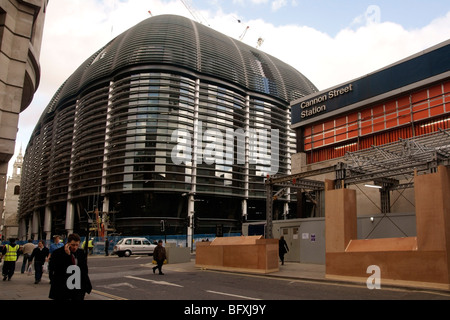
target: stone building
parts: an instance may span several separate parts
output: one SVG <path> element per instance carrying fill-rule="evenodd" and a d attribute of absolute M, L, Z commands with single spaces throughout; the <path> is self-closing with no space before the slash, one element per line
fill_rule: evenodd
<path fill-rule="evenodd" d="M 21 149 L 14 163 L 13 168 L 12 176 L 9 177 L 6 186 L 6 191 L 4 200 L 4 204 L 2 216 L 2 236 L 5 240 L 13 237 L 16 238 L 18 237 L 18 216 L 17 218 L 20 189 L 20 182 L 22 169 L 23 159 L 22 151 Z"/>
<path fill-rule="evenodd" d="M 31 102 L 34 94 L 37 90 L 40 78 L 40 71 L 39 60 L 43 30 L 45 13 L 49 0 L 0 0 L 0 119 L 0 208 L 2 208 L 4 199 L 8 166 L 8 162 L 14 154 L 16 137 L 18 128 L 19 113 L 26 109 Z"/>

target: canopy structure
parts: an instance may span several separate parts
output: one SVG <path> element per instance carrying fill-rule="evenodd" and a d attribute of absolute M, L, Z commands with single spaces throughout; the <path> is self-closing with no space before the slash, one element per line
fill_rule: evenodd
<path fill-rule="evenodd" d="M 450 130 L 444 130 L 440 129 L 438 132 L 408 139 L 401 139 L 397 142 L 380 146 L 372 146 L 372 148 L 355 152 L 348 152 L 345 157 L 347 171 L 344 179 L 344 184 L 352 184 L 367 181 L 377 181 L 377 179 L 382 179 L 389 178 L 392 185 L 396 181 L 413 177 L 415 170 L 419 173 L 423 171 L 428 172 L 435 171 L 438 165 L 448 165 L 450 156 Z"/>
<path fill-rule="evenodd" d="M 335 172 L 335 188 L 343 188 L 349 185 L 367 182 L 372 182 L 380 188 L 381 204 L 382 213 L 388 213 L 390 209 L 390 191 L 405 188 L 410 188 L 414 186 L 413 178 L 415 174 L 436 172 L 438 165 L 450 166 L 450 130 L 441 129 L 436 132 L 406 139 L 400 139 L 396 142 L 379 146 L 373 146 L 369 149 L 346 153 L 344 161 L 328 167 L 286 176 L 280 176 L 266 177 L 266 194 L 267 198 L 266 207 L 267 214 L 266 237 L 272 237 L 272 216 L 273 202 L 288 192 L 290 188 L 317 191 L 324 190 L 324 181 L 306 179 L 311 177 L 327 173 Z"/>

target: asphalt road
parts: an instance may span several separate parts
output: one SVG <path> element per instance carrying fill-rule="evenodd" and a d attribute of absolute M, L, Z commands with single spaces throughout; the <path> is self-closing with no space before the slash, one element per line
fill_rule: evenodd
<path fill-rule="evenodd" d="M 369 290 L 365 285 L 356 285 L 329 283 L 320 283 L 313 281 L 268 278 L 262 275 L 248 275 L 199 269 L 190 264 L 178 264 L 166 265 L 162 268 L 165 275 L 159 275 L 152 272 L 152 258 L 147 256 L 134 256 L 127 258 L 119 258 L 115 256 L 100 258 L 89 259 L 90 276 L 95 292 L 116 300 L 181 300 L 192 301 L 192 306 L 199 302 L 212 301 L 243 301 L 255 303 L 260 303 L 265 300 L 389 300 L 450 300 L 450 293 L 428 291 L 397 288 L 386 288 L 379 290 Z"/>

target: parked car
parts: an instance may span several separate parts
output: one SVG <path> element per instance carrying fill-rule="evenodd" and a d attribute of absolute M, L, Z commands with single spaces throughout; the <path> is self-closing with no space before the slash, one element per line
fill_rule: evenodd
<path fill-rule="evenodd" d="M 148 239 L 139 237 L 127 237 L 122 239 L 118 241 L 113 250 L 113 254 L 117 254 L 120 257 L 124 257 L 122 256 L 128 257 L 131 255 L 145 254 L 152 255 L 156 245 L 151 243 Z"/>

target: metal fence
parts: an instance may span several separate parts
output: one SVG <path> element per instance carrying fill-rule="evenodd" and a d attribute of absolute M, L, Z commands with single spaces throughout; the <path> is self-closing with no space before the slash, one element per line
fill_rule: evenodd
<path fill-rule="evenodd" d="M 114 246 L 121 238 L 134 237 L 141 237 L 146 238 L 152 243 L 162 240 L 167 243 L 174 244 L 178 247 L 188 247 L 186 235 L 166 235 L 168 236 L 160 235 L 155 236 L 145 235 L 140 236 L 108 236 L 109 245 L 108 252 L 110 255 L 113 251 Z M 105 255 L 105 245 L 106 237 L 92 237 L 89 239 L 93 240 L 93 247 L 92 254 L 97 255 Z M 193 251 L 196 247 L 196 242 L 207 241 L 211 241 L 216 238 L 216 234 L 195 234 L 193 242 Z M 224 234 L 224 237 L 235 236 L 240 236 L 242 233 L 231 233 L 227 234 Z M 46 247 L 50 247 L 53 242 L 50 240 L 46 240 Z M 20 245 L 27 243 L 27 241 L 17 241 L 16 243 Z M 81 237 L 81 245 L 85 242 L 86 237 Z M 33 244 L 37 245 L 39 240 L 33 240 Z M 9 244 L 9 241 L 4 241 L 1 245 Z"/>

